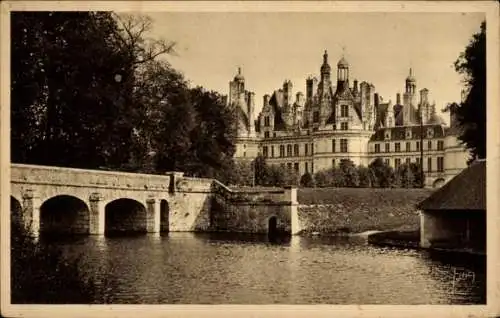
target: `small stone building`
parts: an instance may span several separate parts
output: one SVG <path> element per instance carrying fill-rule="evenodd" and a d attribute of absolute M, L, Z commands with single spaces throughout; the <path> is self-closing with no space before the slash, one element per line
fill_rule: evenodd
<path fill-rule="evenodd" d="M 420 231 L 420 246 L 424 248 L 436 248 L 458 250 L 464 250 L 482 253 L 486 252 L 486 159 L 475 162 L 426 199 L 416 206 L 421 212 Z"/>

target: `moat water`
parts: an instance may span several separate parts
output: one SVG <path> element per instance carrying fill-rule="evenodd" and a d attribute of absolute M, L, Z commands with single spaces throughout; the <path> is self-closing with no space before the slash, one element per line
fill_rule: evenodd
<path fill-rule="evenodd" d="M 63 240 L 42 239 L 40 243 L 50 245 L 62 251 L 65 258 L 70 259 L 80 258 L 80 269 L 84 274 L 101 282 L 95 291 L 95 302 L 105 304 L 344 304 L 484 304 L 486 291 L 485 261 L 444 254 L 432 254 L 428 252 L 377 247 L 369 245 L 361 238 L 294 237 L 286 239 L 270 239 L 266 236 L 223 234 L 170 233 L 162 236 L 147 235 L 130 237 L 82 237 Z"/>

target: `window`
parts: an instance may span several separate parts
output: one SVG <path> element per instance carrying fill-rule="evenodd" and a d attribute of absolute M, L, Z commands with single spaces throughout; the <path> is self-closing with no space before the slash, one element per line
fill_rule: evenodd
<path fill-rule="evenodd" d="M 411 162 L 411 158 L 406 158 L 405 161 L 405 162 L 408 166 Z"/>
<path fill-rule="evenodd" d="M 346 122 L 342 122 L 341 125 L 341 130 L 348 130 L 348 123 Z"/>
<path fill-rule="evenodd" d="M 271 157 L 274 157 L 275 156 L 274 151 L 274 146 L 271 146 Z"/>
<path fill-rule="evenodd" d="M 264 136 L 265 138 L 269 138 L 270 137 L 269 132 L 270 131 L 266 131 L 265 133 L 264 131 Z"/>
<path fill-rule="evenodd" d="M 432 158 L 429 157 L 428 160 L 428 165 L 427 163 L 428 168 L 428 172 L 432 172 Z"/>
<path fill-rule="evenodd" d="M 341 105 L 341 117 L 348 117 L 348 109 L 349 111 L 348 105 Z"/>
<path fill-rule="evenodd" d="M 400 158 L 396 158 L 395 161 L 395 169 L 398 169 L 401 164 L 401 160 Z"/>
<path fill-rule="evenodd" d="M 336 126 L 337 128 L 336 124 L 333 124 L 333 130 L 336 130 Z"/>
<path fill-rule="evenodd" d="M 299 156 L 299 146 L 300 145 L 296 144 L 294 146 L 294 156 Z"/>
<path fill-rule="evenodd" d="M 418 140 L 416 143 L 416 150 L 419 151 L 420 151 L 420 143 Z"/>
<path fill-rule="evenodd" d="M 340 142 L 340 152 L 343 153 L 347 153 L 348 151 L 348 140 L 346 139 L 341 139 Z"/>
<path fill-rule="evenodd" d="M 311 162 L 311 174 L 314 174 L 314 162 Z"/>
<path fill-rule="evenodd" d="M 395 144 L 395 152 L 400 152 L 401 150 L 400 143 L 398 142 L 396 143 Z"/>
<path fill-rule="evenodd" d="M 287 145 L 287 157 L 291 157 L 292 155 L 292 145 Z"/>
<path fill-rule="evenodd" d="M 428 142 L 428 150 L 431 150 L 432 148 L 432 142 L 430 139 Z"/>
<path fill-rule="evenodd" d="M 437 143 L 437 150 L 443 150 L 444 148 L 444 142 L 441 140 L 440 139 Z"/>
<path fill-rule="evenodd" d="M 315 144 L 311 144 L 311 155 L 315 154 L 314 153 L 314 150 L 313 145 Z"/>
<path fill-rule="evenodd" d="M 384 159 L 384 161 L 385 165 L 390 166 L 390 159 Z"/>
<path fill-rule="evenodd" d="M 269 147 L 265 146 L 263 148 L 263 155 L 264 157 L 268 157 L 268 148 Z"/>
<path fill-rule="evenodd" d="M 427 131 L 427 138 L 433 138 L 434 134 L 434 132 L 432 128 L 428 128 Z"/>
<path fill-rule="evenodd" d="M 273 137 L 276 137 L 276 133 L 273 133 Z"/>
<path fill-rule="evenodd" d="M 416 161 L 417 164 L 420 168 L 421 164 L 421 158 L 417 158 Z"/>
<path fill-rule="evenodd" d="M 285 163 L 281 163 L 280 166 L 283 170 L 285 167 Z"/>
<path fill-rule="evenodd" d="M 336 151 L 336 141 L 334 138 L 332 141 L 332 152 L 335 153 Z"/>
<path fill-rule="evenodd" d="M 388 152 L 390 152 L 390 144 L 389 143 L 385 143 L 385 150 L 386 154 Z"/>
<path fill-rule="evenodd" d="M 444 158 L 442 157 L 438 157 L 437 160 L 437 171 L 439 172 L 443 172 L 444 170 Z"/>
<path fill-rule="evenodd" d="M 380 144 L 375 144 L 375 153 L 380 153 Z"/>
<path fill-rule="evenodd" d="M 292 168 L 292 163 L 287 163 L 287 168 L 290 172 Z"/>
<path fill-rule="evenodd" d="M 317 123 L 318 121 L 319 123 L 319 112 L 317 111 L 316 110 L 313 114 L 313 122 Z"/>
<path fill-rule="evenodd" d="M 384 138 L 385 136 L 385 140 L 390 140 L 391 136 L 391 134 L 390 130 L 386 130 L 385 133 Z"/>
<path fill-rule="evenodd" d="M 406 142 L 406 152 L 410 152 L 411 150 L 411 146 L 410 142 Z"/>
<path fill-rule="evenodd" d="M 306 157 L 308 154 L 308 144 L 305 144 L 304 146 L 304 150 Z"/>
<path fill-rule="evenodd" d="M 332 167 L 335 167 L 336 165 L 336 160 L 334 159 L 332 159 Z"/>
<path fill-rule="evenodd" d="M 285 155 L 285 149 L 284 145 L 280 145 L 280 157 L 284 157 Z"/>
<path fill-rule="evenodd" d="M 246 157 L 246 150 L 243 154 L 244 157 Z"/>
<path fill-rule="evenodd" d="M 308 163 L 306 161 L 305 164 L 305 173 L 308 173 L 309 171 L 308 167 Z"/>
<path fill-rule="evenodd" d="M 299 163 L 294 163 L 294 168 L 295 172 L 297 172 L 298 174 L 299 170 Z"/>
<path fill-rule="evenodd" d="M 406 137 L 407 139 L 411 139 L 412 137 L 412 133 L 411 129 L 407 129 L 406 132 Z"/>
<path fill-rule="evenodd" d="M 270 125 L 270 120 L 269 116 L 266 116 L 264 119 L 264 125 L 265 127 L 269 127 Z"/>

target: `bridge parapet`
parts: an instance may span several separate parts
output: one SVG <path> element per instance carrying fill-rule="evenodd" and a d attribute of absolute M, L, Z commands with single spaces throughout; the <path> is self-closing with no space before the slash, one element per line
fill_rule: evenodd
<path fill-rule="evenodd" d="M 182 192 L 199 193 L 210 193 L 211 191 L 212 184 L 214 181 L 214 179 L 204 178 L 184 177 L 177 180 L 175 184 L 176 184 L 176 191 Z"/>
<path fill-rule="evenodd" d="M 18 164 L 11 164 L 11 182 L 16 183 L 46 185 L 53 185 L 100 188 L 115 189 L 137 190 L 160 191 L 168 191 L 170 184 L 172 175 L 159 175 L 141 174 L 111 171 L 91 170 L 30 165 Z"/>

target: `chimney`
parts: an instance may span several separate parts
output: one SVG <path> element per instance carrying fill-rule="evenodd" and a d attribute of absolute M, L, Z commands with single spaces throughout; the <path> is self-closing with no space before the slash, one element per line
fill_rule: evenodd
<path fill-rule="evenodd" d="M 396 102 L 397 105 L 401 105 L 401 94 L 399 93 L 397 93 L 397 97 Z"/>
<path fill-rule="evenodd" d="M 379 103 L 380 100 L 379 95 L 378 93 L 374 93 L 374 104 L 376 109 L 378 109 Z"/>
<path fill-rule="evenodd" d="M 420 103 L 423 104 L 427 103 L 428 101 L 428 90 L 424 88 L 425 89 L 420 90 Z"/>
<path fill-rule="evenodd" d="M 270 95 L 266 94 L 263 97 L 263 107 L 265 107 L 269 105 L 270 99 Z"/>
<path fill-rule="evenodd" d="M 358 93 L 358 80 L 355 79 L 353 83 L 353 89 L 354 93 Z"/>

